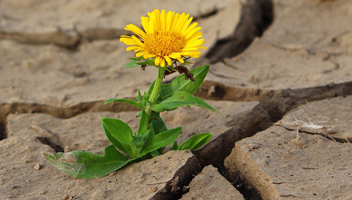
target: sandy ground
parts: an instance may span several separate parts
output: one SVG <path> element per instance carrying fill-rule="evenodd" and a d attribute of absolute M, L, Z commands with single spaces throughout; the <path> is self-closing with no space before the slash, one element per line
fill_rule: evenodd
<path fill-rule="evenodd" d="M 134 0 L 130 1 L 114 0 L 97 1 L 69 0 L 60 1 L 34 0 L 2 0 L 0 7 L 0 199 L 230 199 L 352 199 L 351 145 L 352 77 L 352 2 L 348 0 L 214 0 L 178 1 L 166 0 L 146 1 Z M 71 150 L 85 150 L 100 154 L 108 143 L 100 124 L 100 117 L 113 117 L 121 119 L 130 124 L 133 130 L 137 129 L 136 109 L 122 103 L 104 105 L 104 100 L 115 97 L 133 99 L 138 88 L 145 92 L 156 75 L 156 69 L 148 66 L 147 70 L 122 68 L 134 54 L 125 50 L 126 46 L 118 40 L 121 34 L 127 34 L 123 29 L 129 22 L 140 26 L 140 17 L 156 8 L 190 13 L 201 26 L 207 49 L 202 50 L 202 58 L 192 60 L 195 64 L 191 68 L 210 62 L 210 70 L 205 81 L 196 94 L 218 110 L 219 115 L 203 109 L 182 107 L 174 111 L 161 114 L 169 128 L 184 126 L 183 132 L 177 141 L 182 142 L 196 133 L 210 132 L 214 135 L 209 143 L 197 151 L 169 152 L 156 158 L 127 166 L 117 172 L 103 178 L 86 180 L 73 178 L 57 170 L 42 158 L 41 152 L 58 152 L 68 145 Z"/>

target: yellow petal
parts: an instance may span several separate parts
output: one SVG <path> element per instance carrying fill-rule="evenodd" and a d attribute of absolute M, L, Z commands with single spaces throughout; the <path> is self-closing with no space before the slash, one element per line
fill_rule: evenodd
<path fill-rule="evenodd" d="M 185 36 L 186 35 L 198 25 L 198 24 L 199 23 L 195 22 L 191 24 L 182 34 Z"/>
<path fill-rule="evenodd" d="M 173 53 L 168 56 L 171 58 L 176 59 L 180 57 L 181 57 L 181 53 Z"/>
<path fill-rule="evenodd" d="M 194 34 L 189 38 L 187 40 L 188 42 L 192 42 L 191 41 L 199 39 L 201 36 L 202 38 L 202 32 L 198 32 Z"/>
<path fill-rule="evenodd" d="M 160 62 L 160 57 L 155 57 L 155 66 L 159 66 Z"/>
<path fill-rule="evenodd" d="M 165 67 L 165 62 L 164 58 L 160 57 L 160 65 L 161 67 Z"/>
<path fill-rule="evenodd" d="M 136 44 L 142 47 L 145 47 L 145 44 L 141 42 L 138 38 L 132 35 L 131 38 L 132 38 L 135 43 L 136 41 Z"/>
<path fill-rule="evenodd" d="M 178 58 L 176 58 L 179 62 L 184 63 L 184 60 L 180 57 Z"/>
<path fill-rule="evenodd" d="M 143 56 L 149 53 L 145 51 L 141 51 L 143 52 L 139 52 L 136 54 L 136 58 L 137 57 Z"/>
<path fill-rule="evenodd" d="M 166 30 L 170 30 L 170 26 L 171 27 L 175 12 L 173 12 L 169 11 L 167 15 L 166 24 Z"/>
<path fill-rule="evenodd" d="M 130 25 L 127 25 L 125 29 L 131 31 L 135 33 L 142 38 L 145 36 L 145 32 L 144 32 L 138 27 L 132 24 L 128 24 Z"/>
<path fill-rule="evenodd" d="M 204 44 L 204 40 L 202 39 L 198 40 L 197 40 L 190 42 L 187 43 L 184 48 L 192 47 L 197 46 Z"/>
<path fill-rule="evenodd" d="M 151 34 L 150 31 L 149 26 L 149 22 L 150 18 L 148 17 L 141 17 L 142 25 L 146 33 L 147 34 Z"/>
<path fill-rule="evenodd" d="M 183 19 L 187 16 L 186 15 L 185 13 L 182 13 L 176 23 L 176 25 L 174 29 L 175 32 L 180 32 L 184 23 L 185 20 Z"/>
<path fill-rule="evenodd" d="M 171 23 L 170 28 L 169 30 L 172 31 L 176 28 L 175 27 L 180 15 L 177 13 L 176 13 Z"/>
<path fill-rule="evenodd" d="M 160 14 L 160 11 L 158 9 L 154 9 L 153 13 L 154 13 L 155 18 L 154 23 L 154 32 L 156 32 L 160 30 L 161 30 Z"/>
<path fill-rule="evenodd" d="M 195 33 L 201 29 L 201 27 L 197 27 L 195 28 L 186 34 L 185 37 L 187 40 L 189 38 Z"/>
<path fill-rule="evenodd" d="M 170 67 L 172 65 L 172 61 L 169 56 L 164 56 L 164 58 L 167 62 Z"/>
<path fill-rule="evenodd" d="M 191 22 L 192 22 L 193 18 L 194 17 L 190 17 L 185 23 L 183 26 L 183 27 L 180 32 L 181 33 L 185 32 L 185 31 Z"/>
<path fill-rule="evenodd" d="M 141 47 L 137 46 L 129 46 L 131 47 L 127 47 L 126 50 L 126 51 L 135 50 L 141 50 Z"/>
<path fill-rule="evenodd" d="M 145 59 L 156 57 L 156 56 L 157 55 L 148 53 L 143 56 Z"/>
<path fill-rule="evenodd" d="M 190 48 L 186 48 L 182 49 L 182 52 L 192 51 L 199 50 L 199 48 L 197 47 L 192 47 Z"/>
<path fill-rule="evenodd" d="M 155 14 L 153 11 L 150 15 L 149 26 L 149 32 L 150 34 L 154 34 L 155 32 Z"/>
<path fill-rule="evenodd" d="M 166 30 L 166 19 L 167 15 L 165 10 L 162 10 L 160 18 L 161 22 L 161 30 L 164 31 Z"/>

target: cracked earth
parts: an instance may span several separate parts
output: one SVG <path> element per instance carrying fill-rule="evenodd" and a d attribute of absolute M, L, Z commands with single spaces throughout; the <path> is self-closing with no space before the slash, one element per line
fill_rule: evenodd
<path fill-rule="evenodd" d="M 147 1 L 133 0 L 129 1 L 115 0 L 94 1 L 78 0 L 53 1 L 35 0 L 2 0 L 0 7 L 0 199 L 252 199 L 352 199 L 352 49 L 352 2 L 348 0 L 211 0 L 177 1 L 165 0 Z M 188 13 L 201 25 L 207 49 L 202 50 L 202 57 L 193 61 L 193 68 L 210 62 L 210 70 L 206 79 L 196 94 L 218 110 L 218 114 L 199 108 L 182 107 L 162 115 L 168 128 L 184 127 L 177 142 L 183 142 L 196 133 L 211 132 L 213 137 L 208 144 L 196 151 L 170 151 L 161 156 L 128 166 L 103 178 L 85 180 L 71 177 L 59 171 L 43 159 L 41 152 L 56 152 L 82 150 L 101 153 L 109 143 L 100 125 L 101 116 L 123 119 L 136 131 L 138 124 L 135 114 L 138 110 L 124 103 L 104 104 L 104 100 L 115 97 L 133 99 L 139 87 L 143 93 L 156 77 L 157 69 L 149 67 L 145 70 L 122 68 L 134 54 L 125 50 L 125 45 L 117 40 L 123 34 L 128 34 L 123 29 L 129 22 L 140 26 L 140 17 L 156 8 Z M 170 74 L 165 81 L 174 79 Z"/>

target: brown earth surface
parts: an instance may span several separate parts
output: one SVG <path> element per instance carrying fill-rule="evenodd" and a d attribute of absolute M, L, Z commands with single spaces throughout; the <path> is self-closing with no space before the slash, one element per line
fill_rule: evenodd
<path fill-rule="evenodd" d="M 146 1 L 134 0 L 130 1 L 114 0 L 95 1 L 77 0 L 54 1 L 34 0 L 2 0 L 0 7 L 0 199 L 345 199 L 352 199 L 352 144 L 351 126 L 352 122 L 352 2 L 348 0 L 216 0 L 178 1 L 166 0 Z M 77 179 L 64 174 L 45 161 L 41 154 L 45 152 L 55 152 L 83 150 L 102 154 L 105 146 L 110 145 L 100 125 L 101 116 L 121 119 L 129 124 L 133 130 L 137 130 L 138 120 L 135 116 L 137 109 L 123 103 L 104 104 L 105 100 L 111 98 L 134 98 L 138 88 L 145 92 L 156 76 L 157 69 L 148 66 L 147 70 L 122 68 L 134 54 L 125 50 L 126 46 L 117 39 L 128 32 L 122 29 L 129 23 L 140 25 L 140 17 L 156 8 L 189 13 L 201 25 L 207 49 L 202 50 L 202 58 L 193 59 L 194 65 L 190 69 L 210 62 L 210 70 L 205 81 L 196 94 L 218 110 L 219 114 L 196 107 L 182 107 L 161 115 L 169 128 L 184 127 L 178 142 L 183 142 L 196 133 L 211 132 L 213 137 L 208 144 L 196 151 L 171 151 L 149 160 L 129 165 L 103 178 L 91 179 Z M 174 76 L 167 76 L 166 81 L 171 81 Z"/>

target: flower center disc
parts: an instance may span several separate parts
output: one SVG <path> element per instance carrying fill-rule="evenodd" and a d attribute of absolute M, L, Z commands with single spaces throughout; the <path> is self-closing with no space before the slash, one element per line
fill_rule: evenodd
<path fill-rule="evenodd" d="M 154 34 L 149 35 L 143 39 L 146 47 L 148 51 L 159 56 L 168 56 L 173 53 L 180 52 L 184 48 L 185 44 L 185 38 L 180 34 L 175 32 L 163 31 L 159 31 Z"/>

